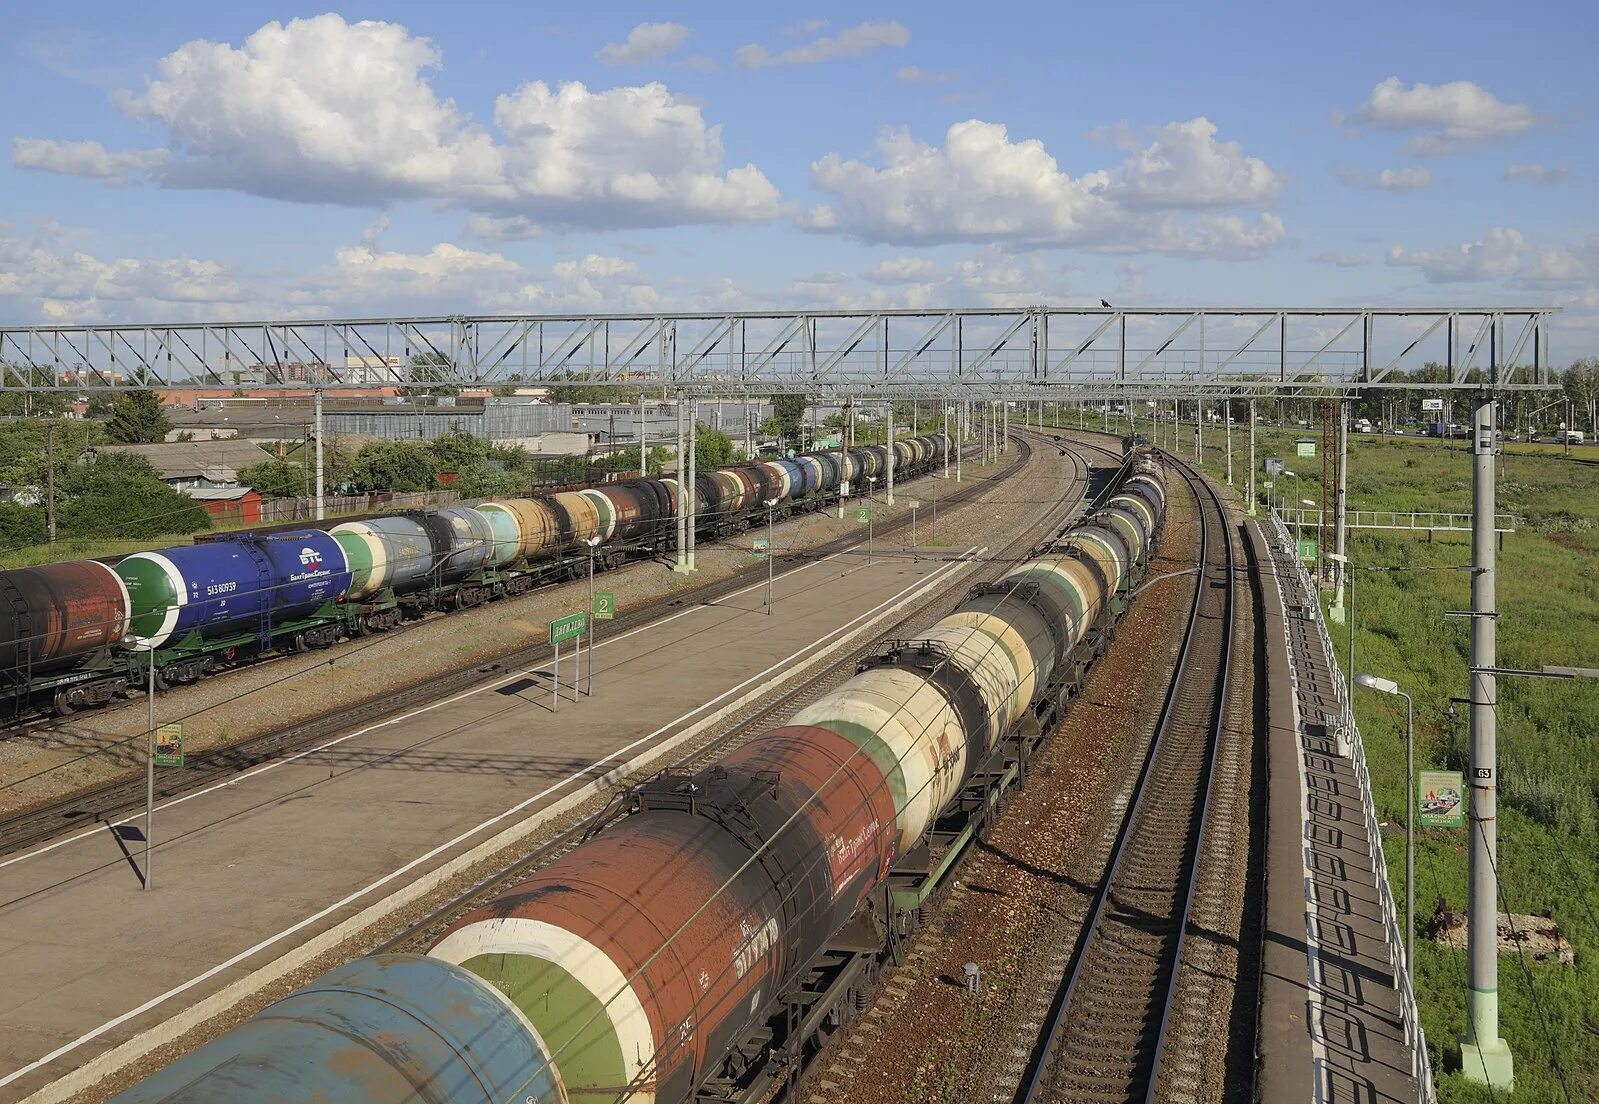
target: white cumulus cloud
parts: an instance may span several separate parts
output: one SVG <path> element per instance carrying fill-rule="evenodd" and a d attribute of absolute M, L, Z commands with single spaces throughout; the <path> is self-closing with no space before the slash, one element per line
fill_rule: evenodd
<path fill-rule="evenodd" d="M 740 47 L 735 54 L 735 63 L 739 68 L 756 69 L 774 66 L 803 65 L 859 56 L 873 50 L 890 47 L 903 47 L 909 43 L 909 33 L 899 22 L 866 22 L 842 29 L 834 35 L 819 37 L 805 44 L 775 52 L 764 45 L 750 44 Z"/>
<path fill-rule="evenodd" d="M 167 150 L 159 149 L 114 152 L 106 150 L 99 142 L 90 140 L 63 140 L 14 137 L 12 141 L 12 164 L 21 167 L 119 183 L 159 166 L 167 158 Z"/>
<path fill-rule="evenodd" d="M 829 227 L 810 214 L 800 221 L 808 229 L 835 228 L 869 241 L 910 244 L 968 241 L 1005 242 L 1020 246 L 1080 246 L 1110 252 L 1164 251 L 1177 254 L 1250 255 L 1282 240 L 1283 223 L 1271 214 L 1253 221 L 1217 214 L 1183 219 L 1181 211 L 1268 204 L 1280 194 L 1283 179 L 1260 160 L 1244 155 L 1236 143 L 1215 141 L 1215 126 L 1202 118 L 1158 128 L 1120 167 L 1069 175 L 1038 139 L 1013 140 L 1004 125 L 973 119 L 951 125 L 939 147 L 917 140 L 905 129 L 886 130 L 877 141 L 877 165 L 829 154 L 812 165 L 813 184 L 833 197 L 828 207 Z"/>
<path fill-rule="evenodd" d="M 1546 166 L 1539 164 L 1513 164 L 1506 170 L 1505 179 L 1512 181 L 1524 181 L 1542 183 L 1553 183 L 1567 179 L 1571 174 L 1568 166 Z"/>
<path fill-rule="evenodd" d="M 624 43 L 608 43 L 596 54 L 601 60 L 614 64 L 637 64 L 672 53 L 688 39 L 690 32 L 685 25 L 665 21 L 664 23 L 640 23 L 633 28 Z"/>
<path fill-rule="evenodd" d="M 552 86 L 534 80 L 496 98 L 493 133 L 437 94 L 429 79 L 442 60 L 435 46 L 395 23 L 348 23 L 336 13 L 264 25 L 237 46 L 196 39 L 163 58 L 143 91 L 116 97 L 128 115 L 165 127 L 171 154 L 140 168 L 153 181 L 175 187 L 222 187 L 285 200 L 376 206 L 403 199 L 424 199 L 498 218 L 522 217 L 544 226 L 669 225 L 771 218 L 781 210 L 777 190 L 754 164 L 726 169 L 719 127 L 707 124 L 698 106 L 675 96 L 661 83 L 594 91 L 577 81 Z M 30 147 L 25 156 L 48 160 Z"/>
<path fill-rule="evenodd" d="M 1464 80 L 1434 85 L 1419 82 L 1407 88 L 1398 77 L 1389 77 L 1375 86 L 1367 101 L 1353 113 L 1352 119 L 1378 129 L 1419 132 L 1407 145 L 1408 152 L 1420 155 L 1451 153 L 1485 141 L 1526 131 L 1538 124 L 1538 115 L 1527 105 L 1505 103 L 1476 83 Z"/>
<path fill-rule="evenodd" d="M 1480 240 L 1439 251 L 1413 250 L 1397 245 L 1388 250 L 1387 264 L 1417 268 L 1429 282 L 1442 283 L 1508 280 L 1527 286 L 1548 286 L 1578 283 L 1587 278 L 1591 265 L 1571 250 L 1562 247 L 1530 244 L 1521 232 L 1513 228 L 1493 227 Z M 1599 258 L 1599 247 L 1589 250 Z"/>
<path fill-rule="evenodd" d="M 1407 191 L 1428 186 L 1432 183 L 1431 171 L 1424 166 L 1409 166 L 1398 169 L 1383 169 L 1374 174 L 1360 170 L 1341 168 L 1336 171 L 1340 182 L 1350 187 L 1371 188 L 1390 191 Z"/>
<path fill-rule="evenodd" d="M 1155 207 L 1196 207 L 1269 204 L 1279 197 L 1285 179 L 1258 158 L 1245 155 L 1239 142 L 1216 142 L 1217 127 L 1203 116 L 1184 122 L 1173 122 L 1155 130 L 1148 144 L 1135 151 L 1123 166 L 1117 191 L 1130 204 Z"/>
<path fill-rule="evenodd" d="M 927 257 L 901 256 L 877 262 L 866 272 L 866 278 L 874 283 L 895 284 L 925 282 L 937 279 L 940 275 L 939 266 Z"/>

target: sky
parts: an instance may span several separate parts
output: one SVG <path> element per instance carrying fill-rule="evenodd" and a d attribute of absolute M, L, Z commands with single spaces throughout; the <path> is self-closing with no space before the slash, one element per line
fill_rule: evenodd
<path fill-rule="evenodd" d="M 1052 305 L 1561 306 L 1550 340 L 1555 363 L 1599 353 L 1599 78 L 1591 61 L 1599 14 L 1595 4 L 903 4 L 849 5 L 380 3 L 329 9 L 246 3 L 62 3 L 8 7 L 0 23 L 0 320 L 10 323 L 151 322 L 477 313 Z"/>

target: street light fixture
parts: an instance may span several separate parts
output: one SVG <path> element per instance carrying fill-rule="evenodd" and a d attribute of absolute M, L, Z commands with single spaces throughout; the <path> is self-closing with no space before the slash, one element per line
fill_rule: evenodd
<path fill-rule="evenodd" d="M 1403 697 L 1406 701 L 1407 711 L 1405 744 L 1406 748 L 1406 878 L 1405 883 L 1406 905 L 1405 951 L 1407 968 L 1414 982 L 1415 961 L 1414 956 L 1414 804 L 1415 796 L 1413 738 L 1413 699 L 1392 680 L 1368 673 L 1359 673 L 1353 678 L 1356 685 L 1384 694 Z"/>

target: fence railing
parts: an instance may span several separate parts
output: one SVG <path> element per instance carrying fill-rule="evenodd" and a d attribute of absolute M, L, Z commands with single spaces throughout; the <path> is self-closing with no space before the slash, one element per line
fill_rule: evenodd
<path fill-rule="evenodd" d="M 1471 532 L 1473 515 L 1469 513 L 1460 513 L 1429 511 L 1396 511 L 1350 510 L 1346 512 L 1346 526 L 1350 529 L 1371 529 L 1417 531 L 1450 531 Z M 1278 507 L 1277 511 L 1286 525 L 1296 527 L 1319 528 L 1323 511 L 1317 508 L 1295 507 Z M 1515 533 L 1518 519 L 1515 514 L 1499 513 L 1494 516 L 1495 533 Z"/>
<path fill-rule="evenodd" d="M 1329 668 L 1334 676 L 1335 694 L 1339 704 L 1336 720 L 1342 727 L 1341 746 L 1347 746 L 1350 763 L 1360 789 L 1365 820 L 1367 847 L 1383 915 L 1388 955 L 1399 995 L 1406 1045 L 1411 1049 L 1412 1071 L 1420 1104 L 1434 1104 L 1435 1096 L 1430 1062 L 1416 1000 L 1411 969 L 1404 956 L 1406 940 L 1399 909 L 1392 893 L 1365 751 L 1341 669 L 1321 610 L 1318 587 L 1295 556 L 1294 567 L 1307 600 L 1306 608 L 1312 611 Z M 1296 545 L 1281 517 L 1273 510 L 1272 517 L 1282 547 L 1292 548 Z"/>

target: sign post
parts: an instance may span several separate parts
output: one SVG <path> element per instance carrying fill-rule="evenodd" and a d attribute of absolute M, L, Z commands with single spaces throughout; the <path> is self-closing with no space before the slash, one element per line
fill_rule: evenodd
<path fill-rule="evenodd" d="M 577 613 L 552 620 L 549 625 L 549 640 L 554 649 L 552 692 L 552 711 L 558 711 L 559 693 L 560 645 L 567 640 L 579 639 L 585 634 L 587 626 L 587 613 Z M 574 692 L 576 684 L 574 679 Z"/>
<path fill-rule="evenodd" d="M 1419 826 L 1427 828 L 1462 828 L 1465 824 L 1464 776 L 1460 771 L 1422 770 L 1417 772 L 1417 801 Z"/>
<path fill-rule="evenodd" d="M 185 738 L 184 724 L 178 723 L 170 723 L 159 726 L 156 730 L 155 755 L 155 765 L 159 767 L 172 767 L 181 768 L 185 766 L 185 756 L 184 752 Z"/>
<path fill-rule="evenodd" d="M 916 553 L 917 543 L 917 511 L 919 507 L 919 500 L 913 499 L 907 501 L 912 513 L 912 541 L 913 561 L 917 558 Z"/>

